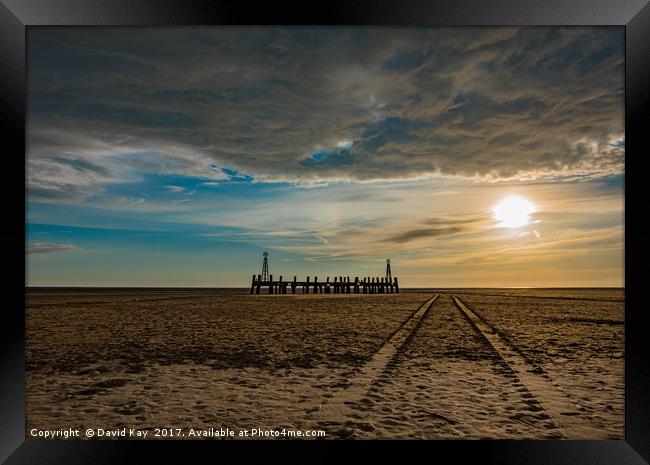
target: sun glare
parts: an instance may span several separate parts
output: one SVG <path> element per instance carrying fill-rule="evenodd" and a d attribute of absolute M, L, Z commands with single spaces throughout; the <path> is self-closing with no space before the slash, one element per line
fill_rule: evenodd
<path fill-rule="evenodd" d="M 493 207 L 493 213 L 500 227 L 516 228 L 524 226 L 530 223 L 530 215 L 535 212 L 535 206 L 529 201 L 522 197 L 513 195 L 502 199 L 498 204 Z"/>

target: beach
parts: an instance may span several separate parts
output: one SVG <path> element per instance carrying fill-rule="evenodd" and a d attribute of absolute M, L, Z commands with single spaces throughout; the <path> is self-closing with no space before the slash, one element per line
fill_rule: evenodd
<path fill-rule="evenodd" d="M 183 430 L 183 439 L 215 438 L 209 435 L 186 435 L 189 430 L 207 431 L 216 429 L 323 430 L 325 439 L 618 439 L 624 438 L 624 289 L 417 289 L 396 294 L 354 295 L 248 295 L 245 290 L 166 289 L 29 289 L 27 293 L 26 360 L 27 430 L 68 428 L 149 431 L 166 428 Z M 168 439 L 150 434 L 145 439 Z"/>

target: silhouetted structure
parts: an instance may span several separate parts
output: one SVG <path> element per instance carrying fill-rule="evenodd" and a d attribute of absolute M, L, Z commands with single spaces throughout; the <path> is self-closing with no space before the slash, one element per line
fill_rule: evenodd
<path fill-rule="evenodd" d="M 265 251 L 263 254 L 262 276 L 262 280 L 267 281 L 269 280 L 268 263 L 268 252 Z"/>
<path fill-rule="evenodd" d="M 317 276 L 312 281 L 308 275 L 305 281 L 298 281 L 295 275 L 292 281 L 285 281 L 281 275 L 278 280 L 273 280 L 273 275 L 264 276 L 264 272 L 268 273 L 268 253 L 264 251 L 264 258 L 262 274 L 253 275 L 250 294 L 262 294 L 262 288 L 268 288 L 268 294 L 285 294 L 289 293 L 296 294 L 297 289 L 301 289 L 303 294 L 364 294 L 387 293 L 399 293 L 398 279 L 392 277 L 390 266 L 390 260 L 387 260 L 386 278 L 377 277 L 355 277 L 352 281 L 350 277 L 336 276 L 331 280 L 329 276 L 324 280 L 319 281 Z"/>

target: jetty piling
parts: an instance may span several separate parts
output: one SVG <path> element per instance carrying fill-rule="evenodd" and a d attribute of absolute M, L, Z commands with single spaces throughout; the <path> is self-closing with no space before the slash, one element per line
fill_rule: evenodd
<path fill-rule="evenodd" d="M 288 294 L 291 288 L 290 294 L 296 294 L 298 288 L 302 288 L 302 294 L 372 294 L 399 293 L 399 286 L 397 277 L 393 277 L 390 281 L 386 278 L 372 277 L 356 277 L 352 278 L 348 277 L 326 277 L 324 281 L 319 281 L 317 275 L 312 281 L 310 276 L 307 276 L 305 281 L 298 281 L 297 276 L 294 276 L 292 281 L 285 281 L 281 275 L 277 280 L 273 280 L 273 275 L 269 275 L 269 281 L 262 280 L 262 275 L 252 275 L 252 280 L 250 288 L 250 294 L 259 294 L 263 293 L 274 294 Z"/>
<path fill-rule="evenodd" d="M 386 277 L 365 277 L 335 276 L 331 279 L 328 275 L 324 281 L 318 281 L 318 277 L 314 276 L 313 282 L 308 275 L 305 281 L 298 281 L 296 274 L 291 281 L 285 281 L 282 274 L 277 281 L 269 273 L 268 252 L 263 252 L 262 274 L 253 274 L 250 289 L 250 294 L 261 294 L 264 287 L 268 294 L 287 294 L 289 286 L 292 294 L 296 294 L 300 286 L 303 294 L 354 294 L 399 293 L 398 279 L 391 274 L 390 259 L 386 259 Z"/>

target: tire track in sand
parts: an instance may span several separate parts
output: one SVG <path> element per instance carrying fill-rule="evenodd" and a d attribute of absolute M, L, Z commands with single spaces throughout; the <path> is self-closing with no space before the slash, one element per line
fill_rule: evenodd
<path fill-rule="evenodd" d="M 396 354 L 398 350 L 409 338 L 417 328 L 419 324 L 439 295 L 437 294 L 423 304 L 388 340 L 348 383 L 346 387 L 336 392 L 327 402 L 322 405 L 317 415 L 318 422 L 324 424 L 342 424 L 349 420 L 353 412 L 350 405 L 360 401 L 365 397 L 374 382 L 381 374 Z"/>
<path fill-rule="evenodd" d="M 607 433 L 601 429 L 593 427 L 585 423 L 585 419 L 578 418 L 580 406 L 574 401 L 548 378 L 542 374 L 540 368 L 532 366 L 507 342 L 486 321 L 471 310 L 457 296 L 452 296 L 456 305 L 465 315 L 471 323 L 483 336 L 510 368 L 517 375 L 521 382 L 536 399 L 541 406 L 550 416 L 553 423 L 557 425 L 564 436 L 571 439 L 607 439 Z"/>

